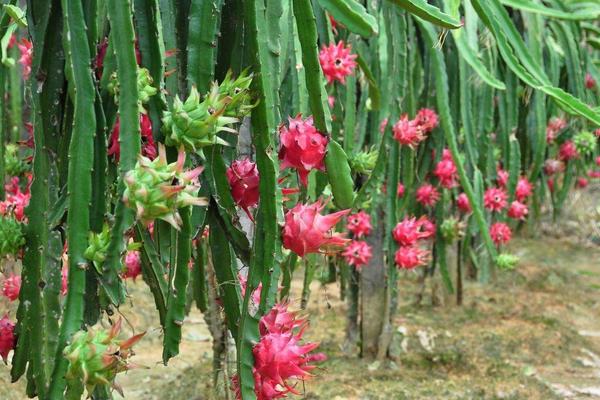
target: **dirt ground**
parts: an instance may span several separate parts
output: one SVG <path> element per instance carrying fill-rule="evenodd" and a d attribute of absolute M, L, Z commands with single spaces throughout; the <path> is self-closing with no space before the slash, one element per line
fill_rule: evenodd
<path fill-rule="evenodd" d="M 343 352 L 345 312 L 337 284 L 323 286 L 315 281 L 309 308 L 311 327 L 305 337 L 321 342 L 321 349 L 330 357 L 316 373 L 315 377 L 298 387 L 305 399 L 360 400 L 431 399 L 600 399 L 600 246 L 550 237 L 541 229 L 536 238 L 516 239 L 511 245 L 512 251 L 522 258 L 517 270 L 499 272 L 495 283 L 487 285 L 471 282 L 466 283 L 464 305 L 459 307 L 449 300 L 445 306 L 430 306 L 428 300 L 416 308 L 414 301 L 420 288 L 417 273 L 403 274 L 401 281 L 401 302 L 397 318 L 393 349 L 396 359 L 383 364 L 369 363 Z M 210 335 L 201 314 L 194 308 L 185 322 L 180 354 L 165 367 L 161 362 L 161 334 L 151 298 L 142 280 L 129 286 L 131 300 L 120 311 L 136 331 L 147 330 L 147 335 L 136 347 L 135 362 L 149 369 L 140 368 L 119 376 L 118 382 L 124 388 L 126 400 L 193 400 L 214 399 L 211 378 L 212 352 Z M 9 367 L 2 365 L 0 369 L 0 399 L 13 400 L 22 399 L 23 382 L 9 386 Z"/>

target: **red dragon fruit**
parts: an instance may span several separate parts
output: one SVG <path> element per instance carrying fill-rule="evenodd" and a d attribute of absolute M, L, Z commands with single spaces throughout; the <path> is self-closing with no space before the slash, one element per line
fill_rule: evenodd
<path fill-rule="evenodd" d="M 508 202 L 507 201 L 508 197 L 507 193 L 502 189 L 495 187 L 491 187 L 485 191 L 484 196 L 484 207 L 489 210 L 493 212 L 499 212 L 508 206 Z"/>
<path fill-rule="evenodd" d="M 286 168 L 293 168 L 297 170 L 300 180 L 304 186 L 307 186 L 307 180 L 309 172 L 313 169 L 325 171 L 324 158 L 327 150 L 328 138 L 317 130 L 313 124 L 313 118 L 309 117 L 304 121 L 300 114 L 295 118 L 288 118 L 288 126 L 281 125 L 279 129 L 281 146 L 279 153 L 279 159 L 282 160 L 280 167 L 282 170 Z"/>
<path fill-rule="evenodd" d="M 552 117 L 548 123 L 546 130 L 546 140 L 548 144 L 553 143 L 555 139 L 561 131 L 567 127 L 567 121 L 561 118 L 557 117 Z"/>
<path fill-rule="evenodd" d="M 255 163 L 247 159 L 233 161 L 226 172 L 227 178 L 231 189 L 231 193 L 234 200 L 248 215 L 253 220 L 249 209 L 257 205 L 259 198 L 259 185 L 260 179 L 258 170 Z"/>
<path fill-rule="evenodd" d="M 133 279 L 135 281 L 137 277 L 141 274 L 141 259 L 140 252 L 136 250 L 128 250 L 125 256 L 124 265 L 124 269 L 122 273 L 122 277 L 126 279 L 129 278 Z"/>
<path fill-rule="evenodd" d="M 443 188 L 450 189 L 458 185 L 457 181 L 458 177 L 457 170 L 456 166 L 451 156 L 447 156 L 448 153 L 444 152 L 445 156 L 436 164 L 433 174 L 438 178 L 440 184 Z"/>
<path fill-rule="evenodd" d="M 415 193 L 416 201 L 422 205 L 428 207 L 433 207 L 437 202 L 440 198 L 440 194 L 434 186 L 428 183 L 426 183 L 417 188 Z"/>
<path fill-rule="evenodd" d="M 347 264 L 355 267 L 358 269 L 363 266 L 367 264 L 370 260 L 372 256 L 372 250 L 370 245 L 364 241 L 360 241 L 354 240 L 349 243 L 342 254 Z"/>
<path fill-rule="evenodd" d="M 392 127 L 394 139 L 400 143 L 400 145 L 407 146 L 414 150 L 419 143 L 424 140 L 424 132 L 417 123 L 413 120 L 408 120 L 408 115 L 404 114 Z"/>
<path fill-rule="evenodd" d="M 261 335 L 266 335 L 269 333 L 282 333 L 289 332 L 295 329 L 306 325 L 306 319 L 301 317 L 296 313 L 288 310 L 289 304 L 284 302 L 275 304 L 271 310 L 260 319 L 259 324 L 259 330 Z"/>
<path fill-rule="evenodd" d="M 364 236 L 368 236 L 372 230 L 371 222 L 371 218 L 369 214 L 363 211 L 359 211 L 358 213 L 352 214 L 348 216 L 347 221 L 347 228 L 355 237 L 360 238 Z"/>
<path fill-rule="evenodd" d="M 398 198 L 402 198 L 404 196 L 405 192 L 405 186 L 401 183 L 399 182 L 397 186 L 397 196 Z"/>
<path fill-rule="evenodd" d="M 318 347 L 319 343 L 301 343 L 302 337 L 307 325 L 306 321 L 287 310 L 287 304 L 278 304 L 266 315 L 262 318 L 259 324 L 261 337 L 258 343 L 253 347 L 254 363 L 253 371 L 255 386 L 255 393 L 258 400 L 269 400 L 287 397 L 288 393 L 297 394 L 294 381 L 304 380 L 312 376 L 310 372 L 316 367 L 310 363 L 323 361 L 327 358 L 322 353 L 310 354 Z M 236 399 L 241 399 L 241 392 L 239 376 L 235 375 L 232 379 L 232 388 L 236 395 Z"/>
<path fill-rule="evenodd" d="M 551 176 L 559 172 L 563 172 L 565 168 L 565 164 L 561 161 L 556 159 L 547 159 L 544 164 L 544 171 L 546 175 Z"/>
<path fill-rule="evenodd" d="M 350 209 L 340 211 L 327 215 L 321 215 L 320 213 L 326 205 L 320 200 L 312 204 L 298 204 L 285 214 L 285 221 L 283 229 L 283 246 L 292 251 L 301 257 L 310 253 L 318 253 L 326 249 L 342 247 L 350 240 L 342 237 L 340 234 L 331 232 L 334 226 L 345 216 L 350 212 Z"/>
<path fill-rule="evenodd" d="M 27 81 L 31 73 L 32 60 L 33 54 L 33 47 L 31 42 L 27 38 L 22 38 L 18 46 L 21 55 L 19 61 L 21 65 L 22 69 L 22 74 L 23 80 Z"/>
<path fill-rule="evenodd" d="M 489 232 L 491 237 L 493 241 L 496 245 L 505 244 L 509 242 L 512 236 L 511 228 L 507 224 L 500 222 L 498 222 L 491 225 Z"/>
<path fill-rule="evenodd" d="M 456 204 L 459 210 L 464 213 L 470 213 L 472 210 L 472 206 L 471 208 L 470 202 L 466 193 L 461 193 L 457 196 L 456 200 Z"/>
<path fill-rule="evenodd" d="M 588 186 L 589 182 L 587 178 L 583 177 L 578 177 L 575 184 L 577 188 L 582 189 L 586 188 Z"/>
<path fill-rule="evenodd" d="M 586 73 L 585 80 L 585 87 L 590 90 L 595 88 L 596 86 L 596 81 L 590 73 Z"/>
<path fill-rule="evenodd" d="M 2 292 L 3 296 L 7 298 L 11 301 L 17 300 L 19 296 L 21 285 L 21 278 L 19 275 L 11 274 L 3 280 Z"/>
<path fill-rule="evenodd" d="M 25 192 L 21 192 L 19 189 L 15 194 L 6 194 L 6 200 L 0 202 L 0 215 L 14 215 L 15 219 L 20 222 L 26 222 L 25 209 L 28 205 L 31 197 L 30 191 Z"/>
<path fill-rule="evenodd" d="M 357 64 L 355 60 L 357 55 L 351 53 L 351 45 L 345 45 L 344 41 L 339 41 L 337 45 L 332 43 L 328 46 L 324 46 L 319 53 L 319 61 L 325 77 L 328 83 L 331 83 L 337 81 L 342 84 L 346 84 L 346 77 L 352 74 Z"/>
<path fill-rule="evenodd" d="M 576 158 L 580 156 L 575 145 L 573 141 L 569 140 L 567 140 L 560 146 L 559 151 L 559 159 L 566 162 Z"/>
<path fill-rule="evenodd" d="M 507 213 L 508 217 L 519 220 L 525 220 L 528 214 L 528 209 L 527 205 L 524 204 L 517 200 L 516 200 L 511 203 Z"/>
<path fill-rule="evenodd" d="M 436 112 L 427 108 L 423 108 L 418 111 L 414 121 L 415 121 L 418 127 L 425 133 L 429 133 L 439 125 L 439 120 L 438 116 Z"/>
<path fill-rule="evenodd" d="M 497 167 L 497 179 L 496 179 L 498 186 L 502 188 L 506 188 L 509 179 L 509 175 L 508 171 L 504 170 L 499 164 Z"/>
<path fill-rule="evenodd" d="M 144 113 L 140 113 L 140 126 L 142 145 L 142 154 L 149 159 L 155 159 L 157 155 L 156 145 L 155 144 L 152 133 L 152 123 L 150 117 Z M 118 162 L 120 158 L 120 145 L 119 141 L 120 129 L 120 119 L 117 117 L 110 139 L 110 145 L 107 153 L 109 156 L 113 155 Z"/>
<path fill-rule="evenodd" d="M 418 220 L 414 217 L 406 217 L 396 225 L 392 232 L 392 236 L 397 243 L 402 246 L 412 246 L 416 244 L 418 240 L 427 239 L 431 237 L 435 234 L 435 225 L 428 220 L 426 216 L 422 216 Z"/>
<path fill-rule="evenodd" d="M 15 323 L 11 321 L 8 317 L 8 315 L 4 315 L 4 317 L 0 321 L 0 354 L 5 364 L 7 363 L 8 355 L 11 350 L 13 350 L 16 344 L 16 339 L 14 333 Z"/>
<path fill-rule="evenodd" d="M 424 250 L 415 245 L 411 246 L 402 246 L 396 251 L 394 259 L 397 266 L 402 269 L 406 269 L 410 270 L 415 268 L 419 266 L 426 265 L 429 261 L 430 257 L 430 253 L 426 250 Z"/>
<path fill-rule="evenodd" d="M 515 190 L 515 196 L 518 201 L 523 202 L 532 195 L 533 191 L 533 186 L 526 177 L 523 176 L 518 179 L 517 184 Z"/>
<path fill-rule="evenodd" d="M 251 298 L 253 305 L 257 306 L 260 304 L 260 300 L 262 291 L 262 282 L 261 282 L 252 294 Z M 238 274 L 238 280 L 240 284 L 241 293 L 242 297 L 245 297 L 245 295 L 247 284 L 247 277 L 241 274 Z"/>

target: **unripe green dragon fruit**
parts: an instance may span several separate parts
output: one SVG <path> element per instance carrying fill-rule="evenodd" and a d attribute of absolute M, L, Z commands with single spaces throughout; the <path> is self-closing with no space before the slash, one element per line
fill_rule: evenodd
<path fill-rule="evenodd" d="M 105 260 L 109 245 L 110 241 L 110 230 L 108 225 L 104 224 L 102 231 L 99 233 L 94 232 L 90 232 L 88 242 L 89 244 L 87 249 L 85 250 L 84 255 L 88 260 L 92 261 L 95 267 L 99 269 L 101 265 Z"/>
<path fill-rule="evenodd" d="M 378 157 L 378 150 L 371 150 L 367 152 L 361 151 L 352 155 L 349 160 L 352 171 L 357 173 L 364 174 L 370 174 L 374 168 Z"/>
<path fill-rule="evenodd" d="M 137 68 L 137 75 L 138 100 L 142 105 L 149 101 L 150 97 L 154 96 L 157 92 L 156 88 L 152 86 L 153 80 L 149 72 L 146 68 Z M 112 75 L 108 85 L 108 89 L 110 93 L 114 95 L 115 102 L 118 102 L 119 92 L 119 83 L 117 75 L 115 71 Z"/>
<path fill-rule="evenodd" d="M 594 152 L 596 146 L 597 138 L 592 132 L 588 131 L 582 131 L 573 136 L 573 141 L 578 152 L 582 155 L 588 155 Z"/>
<path fill-rule="evenodd" d="M 123 197 L 124 204 L 136 211 L 136 218 L 146 225 L 157 219 L 162 219 L 178 229 L 182 222 L 177 208 L 191 205 L 202 206 L 207 205 L 207 199 L 196 197 L 200 186 L 197 178 L 202 171 L 203 167 L 198 167 L 192 170 L 183 171 L 184 164 L 186 156 L 184 150 L 180 150 L 177 161 L 171 164 L 167 163 L 164 145 L 159 144 L 159 156 L 153 160 L 140 155 L 134 169 L 126 173 L 124 180 L 126 187 Z"/>
<path fill-rule="evenodd" d="M 226 108 L 231 99 L 227 97 L 221 98 L 217 92 L 212 93 L 204 101 L 200 101 L 200 96 L 196 88 L 192 87 L 189 96 L 184 103 L 176 96 L 170 111 L 165 111 L 163 115 L 163 128 L 165 132 L 167 146 L 183 146 L 187 151 L 195 152 L 206 146 L 217 144 L 228 145 L 226 141 L 220 138 L 217 134 L 222 131 L 237 132 L 228 126 L 238 122 L 237 118 L 225 116 Z"/>
<path fill-rule="evenodd" d="M 29 167 L 28 164 L 23 161 L 19 154 L 19 146 L 11 143 L 6 145 L 4 158 L 5 164 L 5 171 L 8 176 L 18 176 L 28 171 Z"/>
<path fill-rule="evenodd" d="M 8 255 L 15 255 L 25 243 L 25 241 L 22 230 L 22 224 L 15 219 L 14 216 L 8 215 L 6 216 L 0 216 L 0 257 L 4 257 Z"/>
<path fill-rule="evenodd" d="M 440 226 L 440 230 L 442 235 L 446 242 L 452 242 L 457 239 L 464 237 L 465 224 L 454 217 L 451 217 L 444 220 Z"/>
<path fill-rule="evenodd" d="M 519 261 L 519 257 L 515 255 L 508 253 L 502 253 L 497 256 L 496 262 L 497 266 L 501 269 L 511 270 L 515 268 Z"/>
<path fill-rule="evenodd" d="M 63 352 L 64 357 L 69 361 L 69 366 L 65 376 L 67 384 L 66 400 L 81 399 L 84 387 L 90 397 L 97 386 L 116 389 L 122 394 L 121 390 L 114 382 L 116 375 L 134 367 L 129 363 L 129 359 L 133 354 L 131 347 L 142 338 L 145 333 L 139 334 L 125 340 L 118 340 L 117 336 L 121 329 L 121 318 L 108 330 L 95 331 L 91 329 L 87 331 L 79 331 L 75 333 L 70 344 L 66 346 Z"/>
<path fill-rule="evenodd" d="M 234 117 L 241 119 L 249 114 L 256 104 L 252 104 L 252 98 L 249 89 L 253 78 L 253 74 L 247 74 L 246 70 L 241 73 L 234 81 L 231 69 L 226 75 L 223 81 L 219 84 L 214 82 L 208 98 L 214 101 L 216 93 L 218 93 L 218 100 L 221 101 L 227 99 L 227 103 L 224 114 L 225 116 Z"/>

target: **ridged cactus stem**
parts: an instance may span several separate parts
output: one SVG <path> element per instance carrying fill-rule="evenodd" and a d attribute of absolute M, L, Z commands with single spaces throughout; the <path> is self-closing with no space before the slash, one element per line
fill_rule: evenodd
<path fill-rule="evenodd" d="M 68 362 L 62 355 L 63 350 L 75 332 L 81 329 L 83 322 L 85 283 L 85 275 L 88 264 L 84 254 L 88 244 L 87 238 L 90 227 L 89 218 L 89 209 L 92 195 L 93 143 L 96 126 L 96 118 L 94 110 L 95 91 L 90 68 L 81 68 L 82 65 L 89 65 L 91 58 L 83 10 L 81 3 L 63 0 L 62 4 L 65 34 L 64 41 L 70 73 L 68 77 L 73 94 L 74 114 L 71 141 L 69 147 L 69 162 L 67 190 L 69 195 L 68 206 L 70 211 L 67 215 L 69 251 L 69 260 L 68 291 L 63 319 L 60 331 L 56 360 L 49 391 L 49 398 L 61 398 L 66 384 L 65 378 Z"/>
<path fill-rule="evenodd" d="M 120 200 L 125 188 L 122 179 L 126 172 L 134 168 L 140 149 L 140 133 L 137 78 L 137 65 L 135 51 L 135 37 L 131 12 L 131 0 L 108 0 L 108 17 L 111 24 L 111 40 L 113 41 L 117 64 L 117 74 L 119 81 L 119 96 L 118 101 L 120 121 L 120 131 L 126 133 L 119 136 L 120 149 L 118 195 Z M 124 233 L 133 224 L 133 211 L 127 208 L 121 200 L 116 204 L 114 223 L 111 234 L 111 240 L 105 261 L 102 267 L 102 273 L 101 280 L 103 288 L 113 304 L 118 305 L 124 301 L 124 292 L 119 274 L 121 265 L 121 258 L 125 247 Z"/>
<path fill-rule="evenodd" d="M 223 5 L 223 0 L 215 0 L 213 1 L 192 1 L 190 6 L 188 43 L 189 43 L 187 55 L 188 59 L 188 84 L 196 86 L 200 93 L 204 93 L 208 91 L 215 75 L 214 71 L 217 57 L 217 48 L 218 38 L 221 20 L 221 8 Z"/>
<path fill-rule="evenodd" d="M 265 310 L 265 304 L 273 300 L 266 294 L 271 294 L 271 278 L 278 276 L 279 266 L 277 257 L 280 253 L 280 244 L 278 222 L 282 217 L 281 206 L 281 194 L 277 182 L 278 164 L 272 150 L 272 139 L 276 131 L 276 121 L 273 81 L 270 69 L 276 62 L 269 58 L 278 56 L 269 50 L 265 17 L 268 13 L 262 0 L 250 0 L 245 2 L 245 15 L 250 37 L 250 52 L 253 56 L 252 61 L 256 77 L 253 81 L 254 87 L 259 97 L 259 103 L 252 111 L 252 124 L 253 142 L 255 146 L 257 164 L 261 179 L 259 188 L 261 200 L 257 211 L 254 250 L 247 278 L 247 286 L 242 308 L 242 313 L 237 344 L 238 348 L 238 372 L 242 400 L 255 399 L 254 382 L 252 371 L 253 363 L 252 347 L 258 340 L 258 319 Z M 254 290 L 262 280 L 263 288 L 259 313 L 253 317 L 249 311 L 249 301 Z"/>

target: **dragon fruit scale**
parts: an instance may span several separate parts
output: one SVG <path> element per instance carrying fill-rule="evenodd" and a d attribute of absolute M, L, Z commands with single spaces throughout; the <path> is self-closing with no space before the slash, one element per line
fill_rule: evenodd
<path fill-rule="evenodd" d="M 133 355 L 132 346 L 144 336 L 145 332 L 124 340 L 116 339 L 121 329 L 121 318 L 114 323 L 110 329 L 95 331 L 91 329 L 75 333 L 70 344 L 66 346 L 63 352 L 64 357 L 69 361 L 69 366 L 65 376 L 67 383 L 66 399 L 80 399 L 84 386 L 90 396 L 97 386 L 111 387 L 120 390 L 114 383 L 115 378 L 118 373 L 126 371 L 133 367 L 129 362 L 129 358 Z"/>
<path fill-rule="evenodd" d="M 200 206 L 207 205 L 206 199 L 197 197 L 199 183 L 197 178 L 202 171 L 203 167 L 197 167 L 193 170 L 183 171 L 185 159 L 185 152 L 180 150 L 177 161 L 168 165 L 164 146 L 160 144 L 159 149 L 159 155 L 156 159 L 152 160 L 140 155 L 134 169 L 126 173 L 124 180 L 126 187 L 123 197 L 124 204 L 136 211 L 136 218 L 146 225 L 157 219 L 162 219 L 178 229 L 181 223 L 181 218 L 177 208 L 193 205 Z"/>
<path fill-rule="evenodd" d="M 217 134 L 222 131 L 237 132 L 228 126 L 238 122 L 237 118 L 224 115 L 231 98 L 221 96 L 213 90 L 203 102 L 196 88 L 192 87 L 189 97 L 183 102 L 176 96 L 170 111 L 165 111 L 163 115 L 163 121 L 167 145 L 179 146 L 183 145 L 186 150 L 195 152 L 204 147 L 216 144 L 229 145 L 226 141 L 220 138 Z"/>

